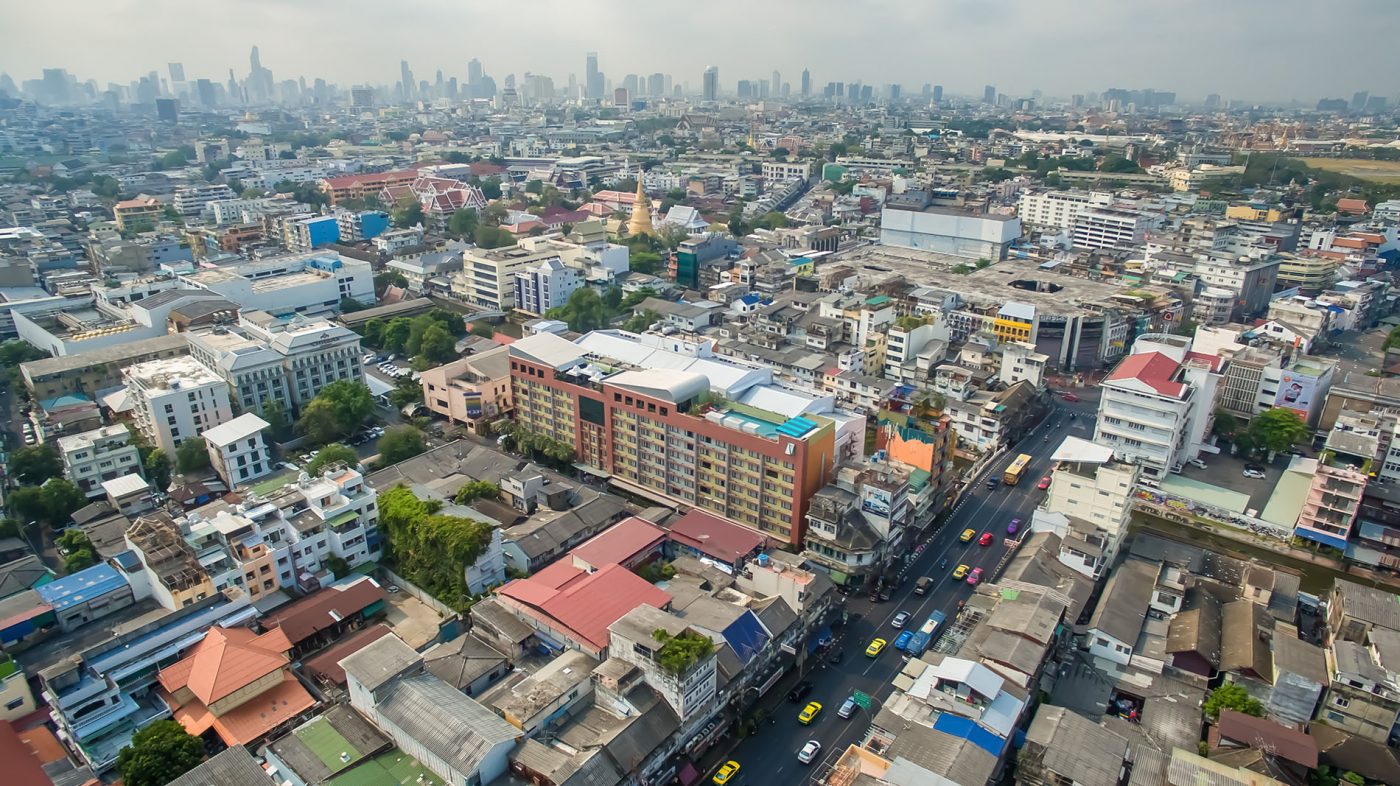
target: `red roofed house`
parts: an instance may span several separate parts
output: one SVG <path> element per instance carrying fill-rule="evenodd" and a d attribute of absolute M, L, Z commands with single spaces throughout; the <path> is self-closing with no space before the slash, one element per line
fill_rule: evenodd
<path fill-rule="evenodd" d="M 4 767 L 4 783 L 8 786 L 52 786 L 53 782 L 45 772 L 40 761 L 21 738 L 9 721 L 0 720 L 0 758 Z"/>
<path fill-rule="evenodd" d="M 643 519 L 633 516 L 622 520 L 571 550 L 565 559 L 560 561 L 590 572 L 612 564 L 617 564 L 629 569 L 635 568 L 660 553 L 667 534 L 665 530 Z"/>
<path fill-rule="evenodd" d="M 1190 338 L 1153 334 L 1138 339 L 1130 353 L 1104 378 L 1094 441 L 1113 449 L 1117 459 L 1142 463 L 1144 479 L 1159 480 L 1170 471 L 1177 470 L 1207 449 L 1205 440 L 1210 431 L 1221 378 L 1222 363 L 1218 357 L 1192 352 Z"/>
<path fill-rule="evenodd" d="M 387 596 L 381 587 L 369 577 L 362 577 L 353 581 L 326 587 L 283 607 L 278 608 L 262 619 L 261 624 L 265 629 L 279 628 L 292 646 L 294 655 L 299 656 L 316 650 L 328 643 L 338 640 L 346 631 L 359 629 L 365 625 L 367 620 L 384 610 Z"/>
<path fill-rule="evenodd" d="M 329 196 L 330 202 L 333 206 L 346 199 L 362 199 L 368 196 L 378 194 L 383 188 L 411 184 L 419 178 L 418 169 L 422 166 L 428 166 L 426 162 L 403 170 L 375 173 L 365 173 L 325 178 L 320 181 L 320 189 Z"/>
<path fill-rule="evenodd" d="M 570 559 L 562 559 L 530 577 L 509 582 L 497 590 L 497 599 L 502 605 L 535 629 L 537 638 L 556 648 L 576 648 L 594 657 L 605 660 L 609 641 L 608 626 L 639 605 L 645 604 L 668 610 L 672 596 L 620 565 L 611 564 L 592 572 L 572 565 Z"/>
<path fill-rule="evenodd" d="M 694 509 L 670 524 L 669 536 L 676 552 L 700 558 L 707 558 L 736 570 L 751 557 L 765 549 L 768 541 L 767 537 L 754 530 L 698 509 Z"/>
<path fill-rule="evenodd" d="M 1366 215 L 1371 210 L 1365 199 L 1353 198 L 1343 198 L 1338 200 L 1337 205 L 1337 212 L 1342 214 L 1353 215 Z"/>
<path fill-rule="evenodd" d="M 173 716 L 191 735 L 202 736 L 213 730 L 226 746 L 255 743 L 275 730 L 288 725 L 317 703 L 291 672 L 289 652 L 293 647 L 280 628 L 258 636 L 249 629 L 213 627 L 188 656 L 159 672 L 160 695 L 172 709 Z"/>

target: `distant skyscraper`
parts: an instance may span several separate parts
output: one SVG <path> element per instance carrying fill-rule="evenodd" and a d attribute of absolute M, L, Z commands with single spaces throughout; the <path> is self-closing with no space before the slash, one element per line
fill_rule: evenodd
<path fill-rule="evenodd" d="M 401 60 L 401 85 L 402 97 L 406 99 L 412 98 L 416 90 L 416 86 L 410 66 L 406 60 Z"/>
<path fill-rule="evenodd" d="M 805 68 L 802 72 L 800 86 L 800 95 L 805 98 L 811 95 L 811 78 L 810 71 Z"/>
<path fill-rule="evenodd" d="M 350 89 L 352 106 L 358 108 L 368 108 L 374 106 L 374 88 L 367 86 L 355 86 Z"/>
<path fill-rule="evenodd" d="M 772 71 L 770 82 L 769 91 L 769 96 L 775 96 L 779 95 L 781 88 L 781 79 L 780 72 L 776 69 Z"/>
<path fill-rule="evenodd" d="M 157 117 L 160 122 L 174 124 L 178 122 L 178 100 L 171 98 L 160 98 L 155 100 L 155 104 L 157 112 Z"/>
<path fill-rule="evenodd" d="M 1364 110 L 1369 97 L 1369 91 L 1359 91 L 1353 94 L 1349 109 L 1356 111 Z"/>
<path fill-rule="evenodd" d="M 195 85 L 195 91 L 199 101 L 202 106 L 207 109 L 215 108 L 217 104 L 217 98 L 214 84 L 208 79 L 200 78 Z"/>
<path fill-rule="evenodd" d="M 748 80 L 739 80 L 737 83 L 737 97 L 740 99 L 744 99 L 752 97 L 753 91 L 752 83 Z"/>
<path fill-rule="evenodd" d="M 478 59 L 473 58 L 468 63 L 468 73 L 467 82 L 469 87 L 475 87 L 481 80 L 483 73 L 482 65 Z"/>
<path fill-rule="evenodd" d="M 706 68 L 703 74 L 702 91 L 702 99 L 706 101 L 715 101 L 718 97 L 718 89 L 719 71 L 717 66 L 711 65 Z"/>
<path fill-rule="evenodd" d="M 941 103 L 943 99 L 943 91 L 944 89 L 942 85 L 934 85 L 932 89 L 932 101 L 935 103 Z"/>
<path fill-rule="evenodd" d="M 889 86 L 888 97 L 890 101 L 897 101 L 901 98 L 902 90 L 902 86 L 899 84 L 893 84 Z"/>
<path fill-rule="evenodd" d="M 995 105 L 997 101 L 997 93 L 996 88 L 992 85 L 986 85 L 984 88 L 982 103 L 987 104 Z"/>
<path fill-rule="evenodd" d="M 184 68 L 182 63 L 173 62 L 168 64 L 168 68 L 170 80 L 173 83 L 186 81 Z"/>
<path fill-rule="evenodd" d="M 596 52 L 586 52 L 585 83 L 586 97 L 591 100 L 597 100 L 602 98 L 604 93 L 604 78 L 598 67 L 598 56 Z"/>
<path fill-rule="evenodd" d="M 647 82 L 647 95 L 651 97 L 659 97 L 664 95 L 665 75 L 659 72 L 649 75 Z"/>

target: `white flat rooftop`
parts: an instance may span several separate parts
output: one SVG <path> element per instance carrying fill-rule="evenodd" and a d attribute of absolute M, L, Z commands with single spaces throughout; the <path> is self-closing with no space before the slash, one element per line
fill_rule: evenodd
<path fill-rule="evenodd" d="M 1082 438 L 1071 436 L 1067 436 L 1052 455 L 1052 461 L 1060 461 L 1078 463 L 1095 463 L 1100 464 L 1109 463 L 1113 456 L 1113 450 Z"/>

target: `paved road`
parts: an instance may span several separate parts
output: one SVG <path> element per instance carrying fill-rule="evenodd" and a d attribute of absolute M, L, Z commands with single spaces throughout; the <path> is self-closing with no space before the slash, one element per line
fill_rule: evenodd
<path fill-rule="evenodd" d="M 1069 405 L 1059 402 L 1059 411 L 990 471 L 1000 474 L 1015 453 L 1025 452 L 1033 456 L 1026 478 L 1017 486 L 988 490 L 980 477 L 971 495 L 963 499 L 945 525 L 931 535 L 925 553 L 911 564 L 905 583 L 887 603 L 871 604 L 865 596 L 851 595 L 846 608 L 852 617 L 839 644 L 845 656 L 840 665 L 824 665 L 808 660 L 813 691 L 802 704 L 781 703 L 773 723 L 762 723 L 758 733 L 742 741 L 728 757 L 741 763 L 740 777 L 734 783 L 749 786 L 770 786 L 805 783 L 836 759 L 840 752 L 863 736 L 872 715 L 892 691 L 891 678 L 901 665 L 900 653 L 892 647 L 898 632 L 890 623 L 899 610 L 911 612 L 910 626 L 917 628 L 934 610 L 942 610 L 951 621 L 959 601 L 971 595 L 971 587 L 948 577 L 953 566 L 963 563 L 991 571 L 1006 551 L 1002 541 L 1007 523 L 1014 517 L 1029 523 L 1030 515 L 1045 494 L 1035 486 L 1049 469 L 1049 457 L 1065 434 L 1092 439 L 1092 404 Z M 860 710 L 849 720 L 840 719 L 835 712 L 853 690 L 861 690 L 877 699 L 870 712 Z M 799 763 L 795 755 L 809 739 L 822 743 L 822 755 L 812 766 Z M 798 724 L 797 716 L 805 701 L 819 701 L 825 708 L 811 727 Z M 997 535 L 992 546 L 958 542 L 960 533 L 968 527 Z M 876 637 L 884 638 L 891 643 L 877 659 L 865 658 L 864 649 Z M 916 578 L 925 574 L 936 579 L 932 590 L 923 597 L 913 594 Z M 1073 421 L 1067 417 L 1071 410 L 1078 415 Z M 945 558 L 949 568 L 939 568 Z M 712 767 L 703 783 L 709 783 Z"/>

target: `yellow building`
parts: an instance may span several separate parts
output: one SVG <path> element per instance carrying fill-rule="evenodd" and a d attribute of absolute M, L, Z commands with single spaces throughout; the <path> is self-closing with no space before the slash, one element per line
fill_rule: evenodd
<path fill-rule="evenodd" d="M 148 224 L 153 229 L 160 219 L 164 206 L 157 200 L 153 198 L 139 198 L 118 202 L 113 208 L 116 225 L 119 231 L 125 232 L 130 229 L 134 229 L 143 224 Z"/>
<path fill-rule="evenodd" d="M 1003 305 L 992 322 L 992 331 L 999 341 L 1004 342 L 1016 341 L 1034 343 L 1034 337 L 1036 321 L 1035 308 L 1029 304 L 1010 302 Z"/>
<path fill-rule="evenodd" d="M 1227 207 L 1225 215 L 1227 219 L 1254 221 L 1278 222 L 1283 220 L 1283 214 L 1275 208 L 1260 208 L 1248 205 L 1235 205 Z"/>

